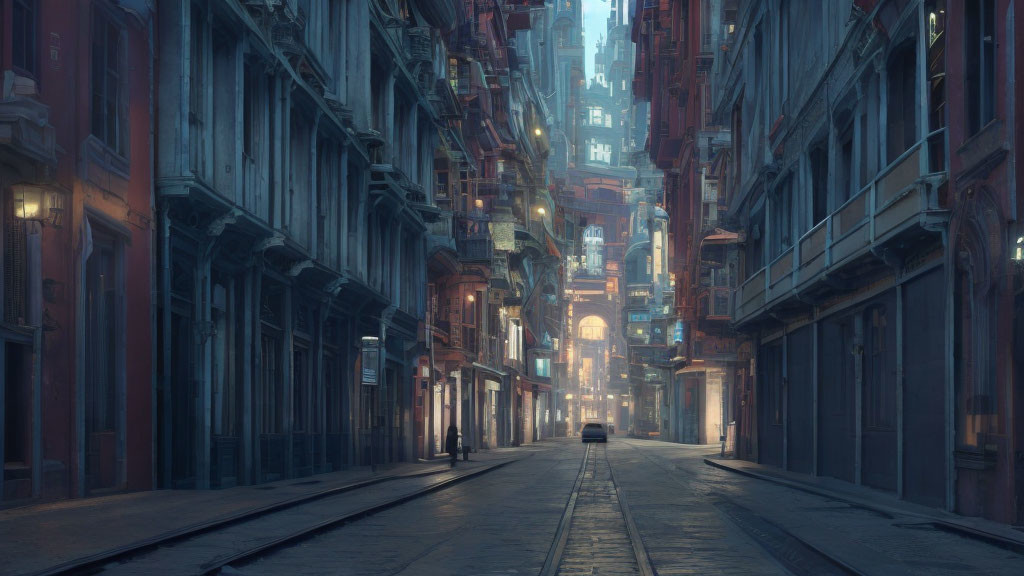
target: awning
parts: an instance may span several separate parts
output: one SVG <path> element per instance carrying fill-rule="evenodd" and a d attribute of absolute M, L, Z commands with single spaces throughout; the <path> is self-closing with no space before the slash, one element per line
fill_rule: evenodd
<path fill-rule="evenodd" d="M 738 242 L 739 238 L 738 234 L 734 232 L 730 232 L 716 227 L 715 233 L 705 237 L 702 241 L 702 244 L 706 245 L 721 244 L 730 244 Z"/>
<path fill-rule="evenodd" d="M 473 361 L 472 366 L 475 368 L 488 372 L 497 376 L 502 377 L 508 376 L 508 373 L 499 370 Z"/>

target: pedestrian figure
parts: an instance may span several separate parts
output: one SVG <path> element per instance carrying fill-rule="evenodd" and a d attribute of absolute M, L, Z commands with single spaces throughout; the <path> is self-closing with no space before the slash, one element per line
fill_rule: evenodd
<path fill-rule="evenodd" d="M 456 426 L 453 424 L 448 427 L 445 445 L 446 446 L 446 450 L 450 457 L 451 467 L 455 466 L 458 454 L 458 431 Z"/>

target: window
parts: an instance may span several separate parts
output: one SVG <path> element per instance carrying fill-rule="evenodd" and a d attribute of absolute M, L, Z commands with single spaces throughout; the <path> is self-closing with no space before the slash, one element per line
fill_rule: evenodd
<path fill-rule="evenodd" d="M 816 225 L 827 217 L 828 213 L 828 148 L 826 143 L 822 142 L 812 147 L 808 156 L 810 164 L 812 195 L 812 225 Z"/>
<path fill-rule="evenodd" d="M 834 209 L 838 209 L 854 195 L 853 170 L 853 126 L 850 122 L 840 133 L 838 140 L 839 154 L 837 160 L 837 171 L 835 183 L 836 195 Z"/>
<path fill-rule="evenodd" d="M 35 77 L 37 73 L 37 46 L 38 42 L 37 33 L 38 28 L 37 15 L 37 5 L 36 0 L 14 0 L 12 8 L 12 63 L 15 69 L 31 77 Z"/>
<path fill-rule="evenodd" d="M 535 361 L 535 375 L 538 377 L 550 377 L 550 359 L 544 358 L 536 358 Z"/>
<path fill-rule="evenodd" d="M 98 7 L 93 11 L 91 82 L 92 99 L 91 104 L 91 130 L 93 135 L 115 152 L 123 156 L 127 154 L 128 149 L 127 102 L 127 92 L 124 73 L 126 56 L 123 28 L 103 9 Z"/>
<path fill-rule="evenodd" d="M 509 360 L 517 360 L 521 359 L 522 339 L 522 334 L 523 330 L 518 319 L 509 319 L 507 340 L 508 338 L 508 345 L 507 347 Z"/>
<path fill-rule="evenodd" d="M 252 65 L 246 65 L 243 74 L 243 153 L 246 158 L 250 159 L 254 158 L 256 146 L 256 137 L 259 132 L 259 127 L 255 125 L 259 112 L 257 108 L 257 90 L 258 82 Z"/>
<path fill-rule="evenodd" d="M 599 126 L 603 124 L 603 113 L 601 108 L 597 107 L 590 107 L 589 110 L 589 120 L 590 124 L 595 126 Z"/>
<path fill-rule="evenodd" d="M 996 88 L 994 64 L 995 56 L 995 37 L 994 0 L 977 0 L 965 3 L 965 36 L 964 40 L 966 81 L 964 85 L 966 89 L 966 109 L 968 133 L 972 135 L 979 131 L 994 118 L 995 92 Z"/>
<path fill-rule="evenodd" d="M 612 159 L 612 148 L 610 144 L 601 144 L 592 138 L 589 149 L 589 160 L 593 162 L 611 163 Z"/>
<path fill-rule="evenodd" d="M 774 259 L 792 246 L 792 212 L 793 208 L 792 189 L 793 178 L 791 174 L 784 177 L 780 184 L 776 188 L 771 198 L 771 208 L 769 212 L 771 220 L 771 232 L 770 236 L 771 246 L 770 256 Z"/>
<path fill-rule="evenodd" d="M 891 163 L 911 147 L 917 140 L 917 112 L 916 99 L 917 77 L 915 41 L 910 39 L 897 48 L 889 58 L 888 67 L 887 130 L 887 162 Z"/>

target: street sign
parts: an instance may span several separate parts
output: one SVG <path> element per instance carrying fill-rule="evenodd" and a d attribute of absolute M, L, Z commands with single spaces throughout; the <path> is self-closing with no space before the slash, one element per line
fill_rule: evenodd
<path fill-rule="evenodd" d="M 375 337 L 362 337 L 361 342 L 361 383 L 364 385 L 378 385 L 379 353 L 379 338 Z"/>

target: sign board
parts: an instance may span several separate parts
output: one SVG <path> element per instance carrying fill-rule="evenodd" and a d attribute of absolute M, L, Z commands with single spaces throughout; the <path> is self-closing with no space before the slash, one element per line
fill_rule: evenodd
<path fill-rule="evenodd" d="M 495 250 L 507 251 L 511 251 L 515 249 L 515 233 L 514 222 L 500 222 L 496 221 L 490 223 L 491 234 L 493 242 L 493 246 Z"/>
<path fill-rule="evenodd" d="M 364 385 L 378 385 L 379 358 L 380 350 L 378 337 L 362 337 L 361 342 L 361 383 Z"/>

